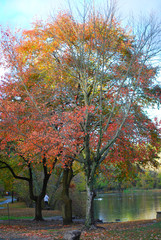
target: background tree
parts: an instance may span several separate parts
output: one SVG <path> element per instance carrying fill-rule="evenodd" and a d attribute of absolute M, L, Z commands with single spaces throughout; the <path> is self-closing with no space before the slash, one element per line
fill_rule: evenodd
<path fill-rule="evenodd" d="M 46 120 L 41 118 L 41 109 L 43 104 L 46 104 L 39 97 L 41 93 L 38 83 L 38 78 L 33 68 L 27 69 L 17 55 L 18 39 L 11 34 L 5 32 L 2 44 L 7 62 L 8 72 L 5 76 L 5 78 L 1 86 L 0 106 L 1 110 L 1 131 L 0 135 L 1 141 L 1 151 L 10 158 L 10 154 L 16 165 L 23 165 L 23 170 L 27 169 L 27 176 L 23 176 L 17 175 L 11 165 L 6 161 L 5 156 L 3 161 L 1 161 L 1 168 L 8 168 L 12 173 L 14 177 L 29 182 L 30 198 L 35 201 L 35 220 L 42 220 L 41 205 L 42 200 L 46 192 L 47 183 L 57 160 L 56 157 L 59 150 L 55 153 L 55 158 L 50 151 L 51 145 L 53 146 L 54 142 L 51 143 L 50 137 L 46 138 L 47 129 Z M 44 175 L 42 187 L 41 191 L 39 193 L 35 193 L 33 183 L 34 166 L 41 165 Z M 32 98 L 33 90 L 35 95 L 37 95 L 37 104 Z M 37 81 L 37 85 L 32 84 L 34 77 Z M 58 135 L 56 145 L 59 141 Z M 38 107 L 38 102 L 42 105 Z M 49 160 L 48 165 L 47 164 L 47 159 Z M 42 113 L 46 116 L 45 112 Z M 22 82 L 25 81 L 25 84 Z"/>
<path fill-rule="evenodd" d="M 46 161 L 45 156 L 42 162 L 42 166 L 44 175 L 42 181 L 42 188 L 38 191 L 36 191 L 34 178 L 35 174 L 34 171 L 34 167 L 37 167 L 37 164 L 33 164 L 27 159 L 26 159 L 22 156 L 17 157 L 17 161 L 14 161 L 14 165 L 13 166 L 10 162 L 10 159 L 8 159 L 8 156 L 3 156 L 3 159 L 0 160 L 0 169 L 1 171 L 5 169 L 7 169 L 11 173 L 14 178 L 20 180 L 25 181 L 28 183 L 29 189 L 29 193 L 30 199 L 34 201 L 35 203 L 35 216 L 34 220 L 39 221 L 43 220 L 42 213 L 42 201 L 45 195 L 48 181 L 51 175 L 51 173 L 48 173 L 48 170 L 46 165 Z M 17 165 L 15 170 L 15 166 L 16 164 L 18 165 L 19 164 L 24 166 L 19 169 L 18 169 Z M 53 166 L 54 168 L 54 164 L 55 164 L 54 162 Z M 22 158 L 22 160 L 19 159 Z M 22 171 L 19 170 L 22 169 Z"/>
<path fill-rule="evenodd" d="M 45 73 L 41 72 L 42 66 L 41 60 L 39 64 L 37 65 L 38 60 L 36 56 L 37 53 L 36 48 L 40 48 L 39 41 L 35 41 L 35 34 L 41 42 L 43 42 L 43 37 L 40 33 L 41 38 L 36 34 L 36 30 L 30 33 L 26 32 L 23 35 L 20 39 L 16 35 L 11 33 L 10 30 L 2 31 L 2 40 L 1 42 L 6 60 L 6 66 L 8 70 L 1 85 L 0 101 L 1 121 L 1 135 L 1 151 L 5 152 L 10 157 L 10 154 L 14 155 L 15 164 L 22 165 L 29 170 L 28 177 L 23 177 L 16 175 L 11 165 L 6 161 L 1 161 L 2 167 L 0 168 L 8 168 L 15 177 L 29 182 L 30 192 L 30 196 L 32 200 L 36 201 L 36 211 L 35 220 L 42 220 L 41 207 L 41 202 L 45 194 L 48 180 L 57 161 L 61 163 L 61 167 L 66 166 L 66 160 L 65 155 L 70 153 L 70 155 L 77 151 L 77 145 L 79 142 L 73 142 L 73 134 L 78 141 L 81 135 L 77 130 L 79 125 L 78 110 L 72 112 L 64 111 L 62 110 L 64 102 L 61 105 L 59 89 L 54 88 L 54 82 L 46 85 L 46 81 L 51 73 L 47 68 Z M 42 187 L 42 191 L 38 192 L 34 195 L 33 188 L 34 165 L 39 167 L 40 164 L 43 170 L 44 176 Z M 43 46 L 43 51 L 46 51 L 47 38 Z M 37 57 L 41 56 L 40 52 Z M 22 163 L 19 159 L 24 160 Z M 43 62 L 44 64 L 45 57 L 44 56 Z"/>

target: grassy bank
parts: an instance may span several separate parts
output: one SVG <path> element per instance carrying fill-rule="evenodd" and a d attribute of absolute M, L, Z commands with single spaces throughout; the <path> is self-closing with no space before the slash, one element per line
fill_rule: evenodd
<path fill-rule="evenodd" d="M 124 193 L 138 192 L 160 192 L 161 194 L 161 189 L 143 189 L 139 188 L 141 189 L 137 188 L 131 188 L 123 190 Z"/>

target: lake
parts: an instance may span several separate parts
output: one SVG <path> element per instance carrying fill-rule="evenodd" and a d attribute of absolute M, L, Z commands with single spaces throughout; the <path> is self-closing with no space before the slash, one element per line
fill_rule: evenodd
<path fill-rule="evenodd" d="M 137 220 L 150 219 L 155 219 L 156 217 L 156 213 L 157 211 L 161 211 L 161 192 L 153 191 L 148 190 L 150 191 L 140 191 L 125 193 L 111 193 L 101 194 L 99 193 L 94 201 L 95 213 L 95 219 L 99 219 L 103 221 L 104 222 L 114 222 L 117 220 L 115 219 L 120 219 L 121 222 Z"/>

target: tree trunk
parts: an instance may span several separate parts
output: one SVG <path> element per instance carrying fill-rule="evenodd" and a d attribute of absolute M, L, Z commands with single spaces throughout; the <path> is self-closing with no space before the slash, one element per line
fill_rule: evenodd
<path fill-rule="evenodd" d="M 33 171 L 31 167 L 31 163 L 28 164 L 29 172 L 30 176 L 29 183 L 29 187 L 30 197 L 35 203 L 35 216 L 34 220 L 39 221 L 40 221 L 44 220 L 42 216 L 42 201 L 45 196 L 46 192 L 47 186 L 48 181 L 51 175 L 52 174 L 48 174 L 47 169 L 46 163 L 46 159 L 44 155 L 43 162 L 44 176 L 43 181 L 43 185 L 41 191 L 38 196 L 35 196 L 34 192 L 33 179 Z M 54 168 L 56 161 L 56 159 L 53 165 L 53 169 Z"/>
<path fill-rule="evenodd" d="M 94 219 L 94 199 L 96 195 L 96 194 L 93 188 L 93 184 L 87 182 L 86 187 L 87 194 L 86 205 L 86 218 L 85 225 L 87 229 L 88 227 L 88 229 L 92 227 L 93 225 L 94 227 L 94 222 L 95 224 Z"/>
<path fill-rule="evenodd" d="M 42 216 L 42 208 L 41 204 L 42 202 L 42 198 L 38 197 L 36 197 L 35 206 L 35 216 L 34 220 L 39 221 L 43 221 L 44 220 Z"/>
<path fill-rule="evenodd" d="M 62 206 L 62 210 L 63 224 L 66 225 L 71 224 L 72 222 L 72 201 L 69 197 L 69 195 L 68 197 L 65 193 L 63 194 L 62 195 L 62 199 L 63 203 Z"/>
<path fill-rule="evenodd" d="M 65 168 L 63 171 L 63 188 L 61 196 L 62 202 L 62 210 L 63 224 L 66 225 L 71 224 L 72 222 L 72 201 L 69 196 L 69 188 L 71 180 L 72 180 L 73 174 L 72 168 Z"/>
<path fill-rule="evenodd" d="M 12 189 L 12 204 L 14 201 L 13 202 L 14 194 L 13 190 Z"/>

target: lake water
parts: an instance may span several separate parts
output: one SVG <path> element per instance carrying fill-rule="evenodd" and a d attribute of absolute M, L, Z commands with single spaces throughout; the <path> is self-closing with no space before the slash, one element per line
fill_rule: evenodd
<path fill-rule="evenodd" d="M 119 218 L 121 222 L 128 221 L 136 220 L 151 219 L 155 219 L 156 217 L 156 213 L 157 211 L 161 211 L 161 192 L 147 191 L 136 191 L 138 192 L 122 193 L 117 193 L 97 194 L 97 196 L 95 200 L 94 199 L 95 213 L 95 219 L 99 219 L 104 221 L 102 222 L 115 222 Z"/>

